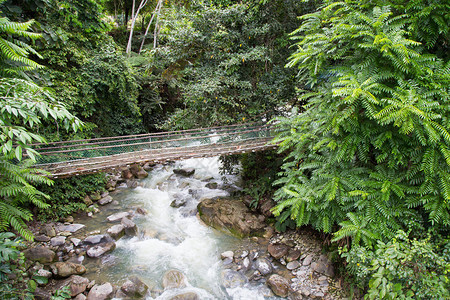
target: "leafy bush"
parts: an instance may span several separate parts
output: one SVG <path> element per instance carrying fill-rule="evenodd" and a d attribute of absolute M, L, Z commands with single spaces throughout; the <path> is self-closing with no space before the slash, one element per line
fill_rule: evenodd
<path fill-rule="evenodd" d="M 450 299 L 450 279 L 448 275 L 450 271 L 450 257 L 442 254 L 450 250 L 450 239 L 443 244 L 443 249 L 439 249 L 428 239 L 421 240 L 409 239 L 404 231 L 399 231 L 394 239 L 387 243 L 378 240 L 375 251 L 359 246 L 355 246 L 349 251 L 344 251 L 342 255 L 348 263 L 348 270 L 355 276 L 360 287 L 369 287 L 365 298 L 370 299 Z"/>
<path fill-rule="evenodd" d="M 52 219 L 57 220 L 65 217 L 75 212 L 86 209 L 87 207 L 83 200 L 85 196 L 95 192 L 101 192 L 105 190 L 106 178 L 104 173 L 93 174 L 66 178 L 56 179 L 54 185 L 50 187 L 42 186 L 40 189 L 51 197 L 47 202 L 51 207 L 53 209 L 39 209 L 37 213 L 38 218 L 42 220 Z"/>

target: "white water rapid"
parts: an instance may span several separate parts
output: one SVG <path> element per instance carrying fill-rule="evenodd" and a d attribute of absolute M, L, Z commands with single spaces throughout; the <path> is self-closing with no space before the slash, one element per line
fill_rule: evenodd
<path fill-rule="evenodd" d="M 233 288 L 223 288 L 220 272 L 224 269 L 220 254 L 225 251 L 235 249 L 242 241 L 226 235 L 204 225 L 196 215 L 196 206 L 202 199 L 220 196 L 228 196 L 228 192 L 219 187 L 234 185 L 240 178 L 231 175 L 223 176 L 219 174 L 219 159 L 213 158 L 191 159 L 177 162 L 172 165 L 157 166 L 149 173 L 149 177 L 141 181 L 142 186 L 132 189 L 122 190 L 113 197 L 119 204 L 119 209 L 126 211 L 140 207 L 147 210 L 148 214 L 144 216 L 137 216 L 133 219 L 140 231 L 139 237 L 123 237 L 117 241 L 117 248 L 110 254 L 114 263 L 109 264 L 108 260 L 103 260 L 100 268 L 101 278 L 120 285 L 131 275 L 137 276 L 151 288 L 152 292 L 148 299 L 170 299 L 177 295 L 193 291 L 202 299 L 240 299 L 244 300 L 275 299 L 266 297 L 269 289 L 263 284 L 257 285 L 244 284 Z M 186 288 L 163 290 L 161 284 L 164 273 L 172 269 L 180 271 L 186 276 L 187 284 Z M 174 175 L 173 168 L 195 168 L 195 174 L 190 177 Z M 170 205 L 174 199 L 187 199 L 187 204 L 176 209 Z M 211 189 L 205 186 L 209 183 L 217 183 L 219 189 Z"/>

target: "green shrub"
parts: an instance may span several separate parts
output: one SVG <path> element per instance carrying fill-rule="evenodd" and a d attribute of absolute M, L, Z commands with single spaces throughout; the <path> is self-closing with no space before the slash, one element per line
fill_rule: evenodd
<path fill-rule="evenodd" d="M 355 276 L 361 288 L 368 287 L 365 299 L 450 299 L 450 283 L 448 274 L 450 270 L 450 258 L 448 254 L 450 250 L 450 240 L 445 241 L 439 248 L 428 239 L 418 240 L 408 238 L 405 232 L 398 231 L 396 237 L 386 244 L 380 240 L 374 250 L 369 250 L 365 247 L 355 246 L 348 252 L 344 249 L 342 255 L 346 260 L 348 264 L 347 268 L 351 274 Z"/>

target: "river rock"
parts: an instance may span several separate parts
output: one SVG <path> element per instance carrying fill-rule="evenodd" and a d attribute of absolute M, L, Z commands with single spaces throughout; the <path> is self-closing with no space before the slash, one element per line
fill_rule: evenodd
<path fill-rule="evenodd" d="M 37 274 L 37 276 L 43 277 L 48 279 L 52 277 L 52 272 L 51 272 L 47 270 L 42 268 L 43 269 L 39 269 L 36 274 Z"/>
<path fill-rule="evenodd" d="M 275 243 L 276 244 L 269 244 L 268 249 L 269 254 L 276 259 L 279 259 L 285 256 L 288 253 L 289 247 L 287 246 L 288 245 Z"/>
<path fill-rule="evenodd" d="M 139 184 L 137 180 L 131 179 L 127 181 L 126 184 L 127 188 L 132 189 L 136 188 L 136 186 L 137 188 Z"/>
<path fill-rule="evenodd" d="M 123 218 L 121 221 L 121 225 L 124 227 L 125 233 L 126 235 L 131 236 L 136 236 L 138 233 L 138 229 L 136 224 L 131 220 L 127 218 Z"/>
<path fill-rule="evenodd" d="M 196 293 L 192 292 L 187 292 L 189 293 L 185 293 L 177 295 L 169 299 L 172 300 L 198 300 L 200 299 L 198 295 Z"/>
<path fill-rule="evenodd" d="M 87 296 L 87 300 L 101 300 L 112 299 L 114 290 L 112 285 L 108 282 L 102 285 L 97 285 L 97 284 L 92 287 Z"/>
<path fill-rule="evenodd" d="M 57 277 L 63 278 L 68 277 L 72 275 L 80 275 L 85 273 L 86 269 L 83 265 L 70 262 L 56 262 L 50 266 L 52 273 Z"/>
<path fill-rule="evenodd" d="M 334 275 L 334 269 L 332 264 L 329 260 L 325 255 L 321 255 L 318 261 L 311 264 L 311 269 L 316 272 L 331 277 L 335 276 Z"/>
<path fill-rule="evenodd" d="M 221 259 L 223 260 L 227 258 L 231 259 L 232 261 L 234 257 L 234 252 L 232 251 L 226 251 L 221 254 Z"/>
<path fill-rule="evenodd" d="M 258 258 L 255 262 L 254 267 L 263 275 L 267 275 L 272 273 L 273 272 L 273 268 L 271 263 L 268 259 L 264 258 Z"/>
<path fill-rule="evenodd" d="M 272 274 L 267 281 L 268 286 L 270 287 L 274 294 L 280 297 L 287 297 L 290 289 L 289 281 L 285 278 L 279 275 L 276 274 Z"/>
<path fill-rule="evenodd" d="M 66 231 L 72 233 L 74 233 L 86 227 L 85 226 L 84 224 L 71 224 L 69 225 L 62 225 L 58 227 L 58 230 L 61 231 Z"/>
<path fill-rule="evenodd" d="M 40 242 L 46 242 L 50 241 L 50 237 L 49 237 L 45 235 L 38 235 L 36 236 L 35 237 L 35 241 Z"/>
<path fill-rule="evenodd" d="M 116 245 L 115 242 L 105 242 L 107 243 L 102 243 L 92 247 L 87 250 L 87 255 L 92 258 L 97 258 L 106 253 L 115 249 Z"/>
<path fill-rule="evenodd" d="M 296 249 L 290 249 L 286 257 L 286 261 L 289 262 L 299 259 L 301 255 L 301 251 Z"/>
<path fill-rule="evenodd" d="M 116 213 L 107 217 L 107 220 L 110 222 L 118 222 L 122 220 L 122 218 L 125 218 L 130 216 L 130 213 L 128 212 L 118 212 L 120 213 Z"/>
<path fill-rule="evenodd" d="M 205 187 L 211 189 L 217 189 L 218 187 L 218 183 L 216 182 L 210 182 L 206 184 Z"/>
<path fill-rule="evenodd" d="M 186 279 L 184 275 L 184 274 L 179 271 L 175 270 L 169 270 L 164 274 L 162 282 L 162 285 L 165 290 L 169 289 L 178 288 L 182 288 L 186 286 Z"/>
<path fill-rule="evenodd" d="M 37 247 L 30 248 L 24 251 L 24 254 L 26 258 L 30 260 L 35 261 L 42 263 L 49 263 L 54 261 L 56 255 L 54 251 L 53 251 L 48 248 L 41 246 L 35 246 Z"/>
<path fill-rule="evenodd" d="M 121 286 L 120 290 L 116 294 L 116 298 L 123 298 L 128 297 L 134 299 L 143 299 L 146 294 L 148 290 L 148 286 L 137 277 L 136 276 L 132 276 Z"/>
<path fill-rule="evenodd" d="M 60 246 L 65 244 L 66 237 L 64 236 L 57 236 L 52 238 L 51 237 L 50 244 L 55 247 Z"/>
<path fill-rule="evenodd" d="M 83 240 L 83 243 L 87 245 L 94 245 L 102 243 L 112 242 L 114 241 L 110 235 L 106 234 L 98 234 L 94 235 L 91 235 L 87 237 Z"/>
<path fill-rule="evenodd" d="M 110 196 L 108 195 L 102 198 L 98 201 L 98 204 L 103 206 L 104 205 L 111 203 L 113 200 L 114 199 Z"/>
<path fill-rule="evenodd" d="M 114 225 L 110 228 L 107 231 L 107 232 L 110 236 L 116 240 L 120 239 L 125 233 L 125 227 L 121 224 L 117 224 L 119 225 Z"/>
<path fill-rule="evenodd" d="M 106 188 L 108 191 L 112 191 L 115 190 L 115 189 L 117 185 L 117 180 L 113 179 L 115 178 L 110 178 L 106 184 Z"/>
<path fill-rule="evenodd" d="M 86 300 L 87 297 L 83 294 L 78 294 L 77 296 L 72 299 L 74 300 Z"/>
<path fill-rule="evenodd" d="M 176 197 L 171 203 L 170 206 L 175 208 L 179 208 L 186 205 L 187 201 L 187 199 L 185 198 L 180 198 Z"/>
<path fill-rule="evenodd" d="M 199 203 L 197 207 L 200 217 L 206 224 L 219 230 L 240 237 L 244 237 L 263 234 L 265 223 L 260 220 L 256 215 L 254 215 L 242 201 L 232 199 L 216 198 L 205 200 Z"/>
<path fill-rule="evenodd" d="M 89 206 L 93 204 L 93 202 L 89 196 L 90 195 L 86 195 L 83 199 L 83 202 L 87 205 L 85 206 Z"/>
<path fill-rule="evenodd" d="M 139 207 L 139 208 L 136 209 L 136 213 L 142 215 L 147 215 L 148 213 L 148 211 L 144 208 Z"/>
<path fill-rule="evenodd" d="M 47 224 L 41 229 L 41 233 L 42 233 L 48 236 L 49 237 L 55 237 L 56 235 L 56 231 L 53 225 L 49 224 Z"/>
<path fill-rule="evenodd" d="M 295 261 L 292 261 L 288 263 L 287 262 L 286 268 L 289 270 L 293 270 L 298 268 L 299 266 L 300 268 L 300 264 L 297 260 L 293 260 Z"/>
<path fill-rule="evenodd" d="M 138 164 L 133 164 L 130 168 L 131 173 L 136 177 L 136 178 L 141 179 L 148 177 L 148 175 L 147 171 L 145 171 L 143 167 L 142 167 Z"/>
<path fill-rule="evenodd" d="M 72 297 L 74 297 L 84 292 L 89 284 L 89 280 L 86 278 L 77 275 L 73 275 L 68 278 L 62 281 L 59 281 L 55 287 L 55 289 L 61 289 L 68 285 L 69 289 L 69 290 Z"/>
<path fill-rule="evenodd" d="M 46 300 L 51 299 L 52 295 L 47 291 L 41 288 L 37 287 L 33 293 L 34 297 L 35 300 Z"/>
<path fill-rule="evenodd" d="M 77 247 L 81 244 L 81 240 L 77 238 L 72 238 L 70 239 L 74 246 Z"/>
<path fill-rule="evenodd" d="M 222 285 L 226 288 L 233 288 L 243 286 L 248 282 L 248 278 L 244 275 L 236 271 L 230 269 L 226 269 L 221 272 L 221 279 Z"/>
<path fill-rule="evenodd" d="M 312 253 L 311 255 L 310 253 L 303 261 L 302 265 L 305 266 L 307 266 L 311 264 L 313 257 Z"/>
<path fill-rule="evenodd" d="M 126 168 L 121 171 L 121 177 L 124 179 L 128 180 L 133 178 L 134 177 L 130 169 Z"/>
<path fill-rule="evenodd" d="M 181 169 L 174 169 L 173 172 L 175 174 L 187 177 L 191 176 L 195 173 L 195 169 L 193 168 L 183 168 Z"/>

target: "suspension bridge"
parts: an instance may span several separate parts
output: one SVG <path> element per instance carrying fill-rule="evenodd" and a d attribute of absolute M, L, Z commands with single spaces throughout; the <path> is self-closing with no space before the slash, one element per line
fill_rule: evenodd
<path fill-rule="evenodd" d="M 111 170 L 137 163 L 141 164 L 148 163 L 163 163 L 181 159 L 227 155 L 258 151 L 277 147 L 269 142 L 273 139 L 273 130 L 269 124 L 245 124 L 206 128 L 124 136 L 55 142 L 46 144 L 34 144 L 33 147 L 40 155 L 37 159 L 36 167 L 48 171 L 54 179 Z"/>

